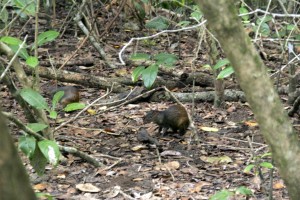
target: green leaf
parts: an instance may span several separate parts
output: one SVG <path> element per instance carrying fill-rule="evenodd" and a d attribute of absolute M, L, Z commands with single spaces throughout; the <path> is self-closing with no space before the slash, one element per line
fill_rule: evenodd
<path fill-rule="evenodd" d="M 230 75 L 234 73 L 234 71 L 233 67 L 229 66 L 230 67 L 227 67 L 221 71 L 217 77 L 217 79 L 223 79 L 230 76 Z"/>
<path fill-rule="evenodd" d="M 47 160 L 40 150 L 39 148 L 35 148 L 34 154 L 33 155 L 30 159 L 30 163 L 39 176 L 43 175 L 43 173 L 44 173 L 47 162 Z"/>
<path fill-rule="evenodd" d="M 208 199 L 213 200 L 226 200 L 230 198 L 228 197 L 232 197 L 234 194 L 234 193 L 227 190 L 223 190 L 219 192 L 218 192 Z"/>
<path fill-rule="evenodd" d="M 77 103 L 71 103 L 67 105 L 64 109 L 65 112 L 69 112 L 82 109 L 85 108 L 86 105 L 84 103 L 80 103 L 76 102 Z"/>
<path fill-rule="evenodd" d="M 242 186 L 238 188 L 237 187 L 236 192 L 237 194 L 241 194 L 247 196 L 253 195 L 253 192 L 249 189 L 244 186 Z"/>
<path fill-rule="evenodd" d="M 17 7 L 21 9 L 25 8 L 24 12 L 28 15 L 34 16 L 35 14 L 35 1 L 29 0 L 13 0 L 13 2 L 15 5 Z"/>
<path fill-rule="evenodd" d="M 145 61 L 150 60 L 150 56 L 151 57 L 149 54 L 143 53 L 135 53 L 137 54 L 133 54 L 130 58 L 130 60 L 135 61 L 142 60 L 140 61 Z"/>
<path fill-rule="evenodd" d="M 251 165 L 246 166 L 244 170 L 243 171 L 244 173 L 248 173 L 256 166 L 253 164 L 249 164 Z"/>
<path fill-rule="evenodd" d="M 31 158 L 33 156 L 36 146 L 36 139 L 34 137 L 27 135 L 25 136 L 21 136 L 19 139 L 19 148 L 27 157 Z"/>
<path fill-rule="evenodd" d="M 19 56 L 25 60 L 29 57 L 29 55 L 26 49 L 24 48 L 22 48 L 19 52 L 18 56 Z M 15 54 L 18 50 L 19 48 L 19 45 L 9 45 L 9 46 L 12 50 Z"/>
<path fill-rule="evenodd" d="M 54 200 L 54 198 L 49 194 L 48 193 L 36 192 L 35 194 L 37 195 L 35 196 L 39 198 L 37 199 L 41 199 Z"/>
<path fill-rule="evenodd" d="M 32 131 L 36 133 L 43 130 L 48 127 L 48 125 L 40 123 L 31 123 L 27 124 L 27 127 L 31 129 Z"/>
<path fill-rule="evenodd" d="M 270 35 L 271 31 L 268 24 L 266 23 L 262 23 L 260 27 L 260 28 L 259 32 L 263 35 L 261 36 L 264 36 L 266 37 Z"/>
<path fill-rule="evenodd" d="M 1 37 L 0 41 L 5 43 L 9 45 L 21 45 L 23 41 L 17 38 L 8 36 L 3 36 L 5 37 Z"/>
<path fill-rule="evenodd" d="M 154 64 L 155 65 L 152 65 L 148 67 L 144 70 L 143 69 L 142 76 L 144 83 L 145 87 L 150 88 L 153 84 L 157 76 L 158 70 L 158 65 Z"/>
<path fill-rule="evenodd" d="M 270 169 L 274 168 L 273 167 L 273 165 L 269 162 L 263 162 L 259 164 L 261 165 L 259 166 L 264 167 Z"/>
<path fill-rule="evenodd" d="M 271 15 L 267 15 L 264 17 L 260 17 L 256 20 L 256 24 L 259 25 L 262 21 L 263 19 L 263 23 L 265 23 L 271 21 L 273 17 Z"/>
<path fill-rule="evenodd" d="M 58 114 L 57 113 L 56 111 L 52 110 L 51 109 L 49 116 L 51 119 L 56 119 Z"/>
<path fill-rule="evenodd" d="M 38 36 L 38 46 L 40 46 L 46 43 L 47 42 L 49 42 L 55 40 L 55 37 L 56 39 L 59 35 L 59 32 L 55 31 L 47 31 L 45 32 L 44 32 L 39 35 Z"/>
<path fill-rule="evenodd" d="M 158 54 L 154 56 L 154 60 L 158 61 L 157 62 L 156 64 L 158 65 L 162 65 L 167 67 L 171 67 L 172 66 L 176 63 L 178 59 L 176 58 L 178 57 L 172 54 L 165 53 L 161 53 L 159 54 Z"/>
<path fill-rule="evenodd" d="M 140 19 L 144 20 L 144 19 L 146 15 L 146 13 L 143 5 L 142 5 L 136 1 L 133 1 L 133 2 L 136 12 L 138 15 Z"/>
<path fill-rule="evenodd" d="M 39 63 L 38 58 L 36 57 L 29 56 L 26 60 L 26 64 L 32 68 L 35 68 Z"/>
<path fill-rule="evenodd" d="M 287 30 L 291 31 L 295 29 L 296 27 L 297 29 L 297 26 L 293 24 L 288 24 L 286 27 Z"/>
<path fill-rule="evenodd" d="M 266 153 L 262 155 L 261 154 L 261 158 L 268 157 L 272 156 L 272 153 L 270 152 L 268 152 Z"/>
<path fill-rule="evenodd" d="M 139 66 L 133 70 L 132 75 L 132 81 L 134 82 L 138 81 L 139 76 L 141 75 L 145 68 L 144 66 Z"/>
<path fill-rule="evenodd" d="M 2 12 L 0 14 L 0 20 L 5 23 L 8 21 L 8 14 L 9 16 L 7 9 L 3 8 L 5 9 L 2 9 Z"/>
<path fill-rule="evenodd" d="M 37 92 L 29 88 L 26 88 L 21 90 L 20 94 L 24 100 L 32 106 L 38 109 L 44 109 L 50 112 L 50 110 L 45 99 Z"/>
<path fill-rule="evenodd" d="M 203 15 L 199 7 L 200 6 L 194 5 L 192 7 L 193 12 L 191 14 L 191 18 L 192 18 L 198 22 L 200 21 L 203 16 Z M 184 2 L 183 5 L 185 4 Z"/>
<path fill-rule="evenodd" d="M 168 28 L 169 24 L 169 23 L 168 19 L 161 16 L 154 18 L 146 23 L 145 26 L 146 28 L 151 29 L 160 30 L 164 30 Z"/>
<path fill-rule="evenodd" d="M 50 164 L 55 165 L 57 165 L 59 161 L 60 155 L 61 155 L 59 149 L 59 148 L 56 142 L 49 140 L 45 140 L 38 142 L 38 146 L 40 150 Z"/>
<path fill-rule="evenodd" d="M 54 110 L 57 104 L 63 96 L 64 95 L 64 91 L 58 91 L 58 93 L 57 91 L 53 97 L 52 102 L 52 110 Z M 51 116 L 51 113 L 50 114 Z"/>
<path fill-rule="evenodd" d="M 191 22 L 189 21 L 180 21 L 177 25 L 177 26 L 184 27 L 188 26 Z"/>
<path fill-rule="evenodd" d="M 249 13 L 248 9 L 245 7 L 240 7 L 239 12 L 240 14 L 244 14 Z M 245 21 L 249 21 L 249 15 L 245 15 L 241 16 L 244 22 Z"/>
<path fill-rule="evenodd" d="M 231 62 L 227 59 L 222 59 L 218 61 L 216 65 L 213 66 L 214 71 L 215 70 L 220 68 L 230 63 Z"/>

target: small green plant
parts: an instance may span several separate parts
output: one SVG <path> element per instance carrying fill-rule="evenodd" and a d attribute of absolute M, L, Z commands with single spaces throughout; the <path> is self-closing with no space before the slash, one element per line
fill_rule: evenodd
<path fill-rule="evenodd" d="M 238 195 L 240 199 L 241 197 L 239 196 L 249 197 L 253 195 L 252 191 L 249 189 L 243 186 L 241 186 L 233 191 L 225 190 L 220 191 L 215 194 L 211 197 L 208 199 L 213 200 L 228 200 L 237 197 Z"/>
<path fill-rule="evenodd" d="M 132 81 L 134 82 L 138 81 L 139 77 L 141 76 L 144 83 L 145 87 L 150 88 L 153 84 L 157 76 L 158 70 L 160 66 L 167 67 L 173 67 L 173 65 L 177 62 L 177 58 L 176 56 L 172 54 L 162 53 L 155 55 L 152 57 L 151 55 L 142 53 L 139 53 L 132 56 L 131 55 L 131 60 L 136 61 L 147 61 L 151 63 L 147 67 L 145 66 L 139 66 L 133 70 L 132 77 Z"/>
<path fill-rule="evenodd" d="M 263 161 L 264 158 L 272 156 L 271 155 L 271 153 L 265 153 L 265 154 L 257 156 L 256 156 L 253 158 L 254 162 L 254 164 L 249 164 L 244 170 L 245 173 L 249 173 L 252 169 L 253 170 L 255 175 L 259 175 L 261 171 L 260 169 L 263 168 L 272 169 L 274 166 L 269 162 Z"/>
<path fill-rule="evenodd" d="M 52 104 L 51 109 L 48 105 L 45 99 L 40 94 L 40 93 L 32 89 L 28 88 L 20 90 L 20 94 L 25 101 L 32 106 L 38 109 L 42 109 L 47 111 L 49 113 L 49 117 L 53 119 L 56 119 L 57 117 L 57 113 L 55 110 L 60 99 L 63 97 L 64 93 L 63 91 L 60 91 L 55 94 L 52 100 Z M 81 103 L 69 103 L 64 109 L 64 111 L 69 112 L 77 110 L 82 109 L 85 107 L 85 104 Z"/>
<path fill-rule="evenodd" d="M 229 60 L 227 59 L 220 59 L 212 68 L 213 70 L 217 70 L 218 69 L 223 68 L 220 72 L 217 77 L 217 79 L 223 79 L 230 76 L 230 75 L 234 73 L 234 69 L 233 68 L 230 64 Z"/>

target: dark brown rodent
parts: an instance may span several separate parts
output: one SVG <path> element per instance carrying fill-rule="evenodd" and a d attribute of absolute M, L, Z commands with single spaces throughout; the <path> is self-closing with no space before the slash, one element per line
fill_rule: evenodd
<path fill-rule="evenodd" d="M 159 134 L 163 129 L 162 135 L 164 135 L 166 131 L 170 128 L 176 133 L 178 129 L 181 135 L 184 135 L 190 123 L 187 112 L 186 112 L 185 108 L 180 105 L 175 105 L 171 106 L 167 109 L 163 111 L 153 110 L 149 111 L 146 115 L 143 120 L 145 124 L 148 123 L 152 122 L 156 123 L 159 127 Z"/>
<path fill-rule="evenodd" d="M 60 100 L 60 102 L 64 107 L 70 103 L 79 102 L 80 97 L 79 92 L 79 91 L 76 87 L 70 86 L 62 86 L 64 87 L 53 88 L 50 90 L 50 94 L 53 96 L 56 93 L 60 91 L 63 91 L 64 93 L 63 97 Z"/>

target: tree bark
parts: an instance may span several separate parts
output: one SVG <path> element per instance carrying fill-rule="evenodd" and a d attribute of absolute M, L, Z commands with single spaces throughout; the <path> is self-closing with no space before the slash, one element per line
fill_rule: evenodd
<path fill-rule="evenodd" d="M 29 179 L 18 155 L 17 151 L 9 134 L 8 128 L 4 117 L 0 110 L 0 139 L 1 137 L 0 144 L 0 200 L 14 200 L 18 199 L 27 200 L 35 200 L 36 198 L 35 194 L 33 191 L 29 182 Z"/>
<path fill-rule="evenodd" d="M 296 135 L 280 100 L 267 73 L 267 69 L 261 60 L 250 40 L 246 34 L 240 21 L 237 14 L 237 9 L 234 5 L 234 0 L 197 0 L 200 7 L 208 21 L 209 26 L 219 41 L 225 53 L 232 65 L 241 87 L 244 91 L 247 99 L 258 122 L 262 133 L 266 141 L 269 145 L 271 149 L 273 157 L 279 169 L 279 171 L 286 184 L 289 194 L 291 200 L 299 200 L 300 194 L 299 186 L 300 178 L 299 168 L 300 164 L 300 152 L 298 138 Z"/>

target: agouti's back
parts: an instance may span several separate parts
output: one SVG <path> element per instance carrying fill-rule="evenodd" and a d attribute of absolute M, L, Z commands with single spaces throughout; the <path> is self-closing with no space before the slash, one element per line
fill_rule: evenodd
<path fill-rule="evenodd" d="M 80 97 L 79 95 L 79 91 L 76 87 L 70 86 L 62 86 L 64 87 L 59 87 L 55 89 L 52 90 L 51 93 L 53 95 L 58 92 L 60 91 L 64 91 L 64 95 L 63 96 L 60 100 L 60 102 L 64 107 L 70 103 L 79 102 Z"/>
<path fill-rule="evenodd" d="M 172 106 L 171 106 L 167 109 L 163 111 L 152 110 L 148 112 L 144 118 L 144 123 L 148 123 L 153 122 L 159 125 L 159 133 L 163 130 L 163 135 L 170 127 L 176 133 L 178 129 L 181 135 L 185 134 L 186 131 L 190 123 L 187 112 L 186 112 L 185 108 L 180 105 L 174 105 Z"/>

